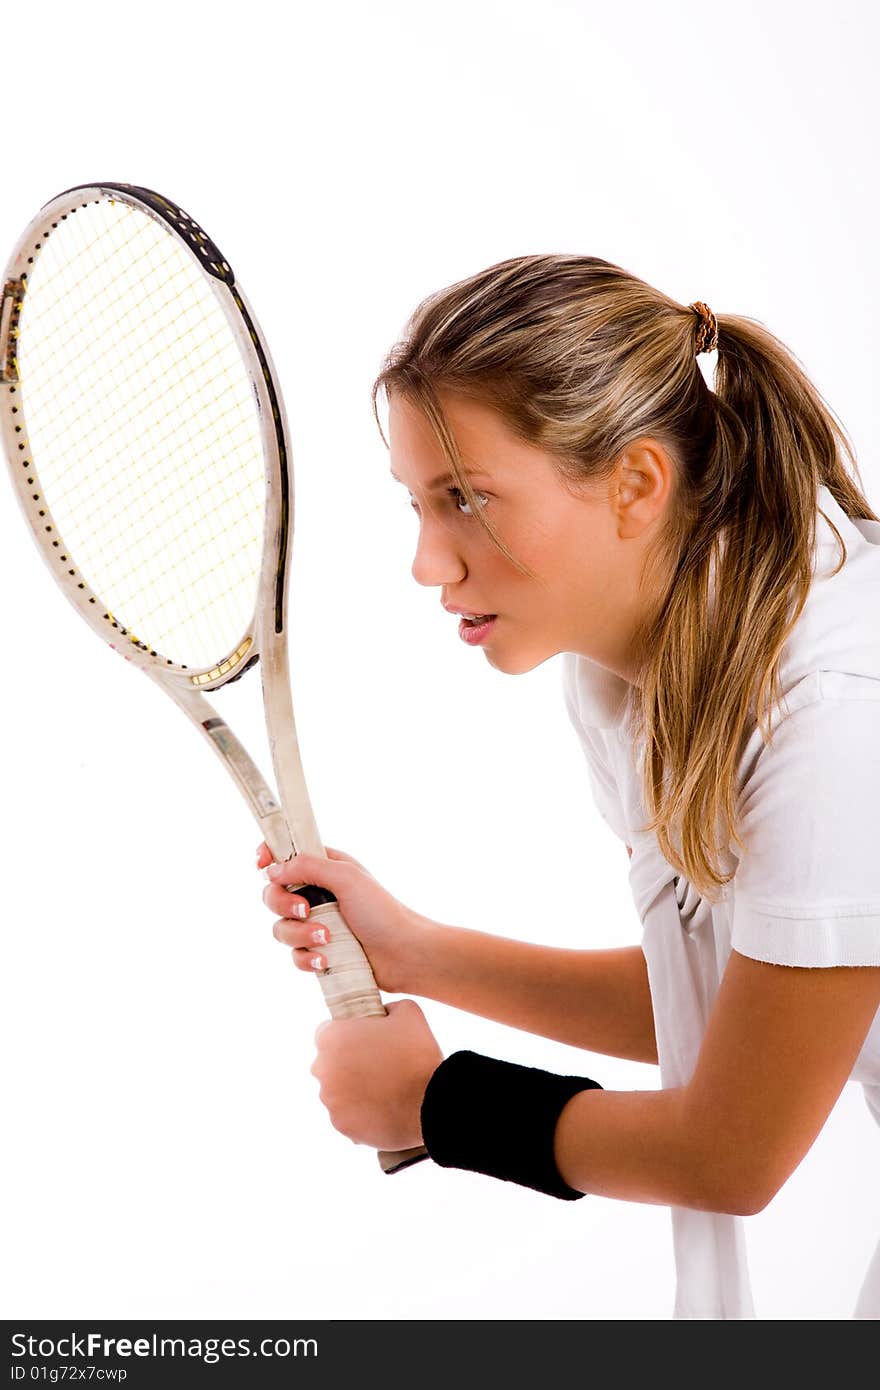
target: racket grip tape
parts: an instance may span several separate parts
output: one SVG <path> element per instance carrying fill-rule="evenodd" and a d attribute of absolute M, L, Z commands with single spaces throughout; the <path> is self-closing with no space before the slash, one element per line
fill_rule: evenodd
<path fill-rule="evenodd" d="M 344 920 L 335 897 L 329 890 L 313 885 L 304 885 L 291 890 L 310 901 L 309 921 L 328 928 L 328 943 L 322 950 L 328 967 L 317 975 L 332 1018 L 349 1018 L 387 1014 L 367 957 L 361 945 Z M 429 1157 L 428 1150 L 421 1145 L 400 1152 L 378 1151 L 378 1160 L 384 1173 L 390 1175 Z"/>

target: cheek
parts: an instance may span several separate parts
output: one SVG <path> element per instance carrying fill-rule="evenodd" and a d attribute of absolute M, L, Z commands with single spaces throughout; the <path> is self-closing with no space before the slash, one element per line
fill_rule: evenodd
<path fill-rule="evenodd" d="M 559 525 L 557 519 L 552 517 L 542 517 L 539 522 L 529 521 L 506 539 L 517 559 L 532 569 L 541 580 L 552 583 L 572 567 L 578 547 L 578 541 L 567 528 Z"/>
<path fill-rule="evenodd" d="M 560 584 L 577 591 L 590 582 L 590 577 L 595 571 L 595 552 L 589 541 L 579 529 L 567 528 L 545 538 L 542 542 L 539 562 L 542 569 Z"/>
<path fill-rule="evenodd" d="M 610 559 L 603 546 L 601 537 L 591 536 L 581 527 L 575 527 L 556 537 L 547 545 L 543 571 L 549 579 L 562 607 L 569 611 L 575 609 L 581 612 L 599 610 L 607 604 L 615 588 Z"/>

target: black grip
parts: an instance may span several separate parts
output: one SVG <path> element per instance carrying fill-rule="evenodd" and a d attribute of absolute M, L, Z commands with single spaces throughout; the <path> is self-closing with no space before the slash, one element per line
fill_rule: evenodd
<path fill-rule="evenodd" d="M 304 897 L 312 909 L 327 903 L 337 902 L 337 898 L 330 890 L 316 885 L 305 885 L 293 889 L 298 895 Z"/>

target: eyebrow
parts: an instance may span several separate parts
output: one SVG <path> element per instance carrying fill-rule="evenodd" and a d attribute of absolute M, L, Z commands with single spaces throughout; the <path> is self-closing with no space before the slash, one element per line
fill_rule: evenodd
<path fill-rule="evenodd" d="M 449 482 L 455 482 L 454 477 L 449 471 L 432 480 L 427 486 L 427 491 L 432 491 Z M 489 475 L 477 469 L 474 473 L 468 473 L 467 475 L 471 480 L 476 477 L 488 479 Z M 391 469 L 391 476 L 395 481 L 399 482 L 403 481 Z"/>

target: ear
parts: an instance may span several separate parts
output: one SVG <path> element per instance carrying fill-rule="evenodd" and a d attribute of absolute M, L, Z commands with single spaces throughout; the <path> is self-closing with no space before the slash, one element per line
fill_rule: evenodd
<path fill-rule="evenodd" d="M 675 479 L 675 468 L 671 455 L 660 441 L 648 437 L 635 440 L 620 456 L 616 478 L 618 506 L 622 525 L 626 528 L 625 534 L 637 534 L 663 514 L 669 503 Z"/>

